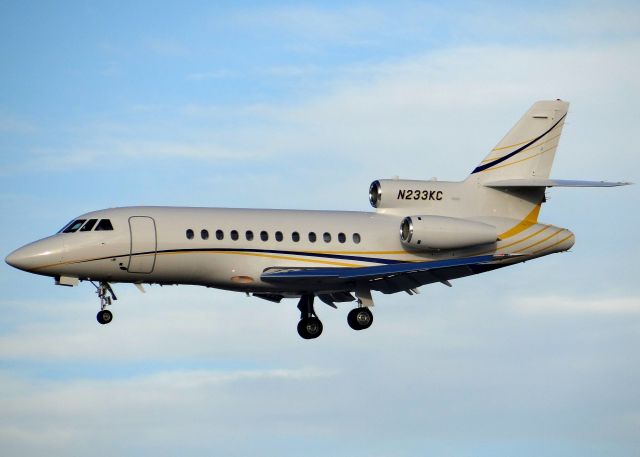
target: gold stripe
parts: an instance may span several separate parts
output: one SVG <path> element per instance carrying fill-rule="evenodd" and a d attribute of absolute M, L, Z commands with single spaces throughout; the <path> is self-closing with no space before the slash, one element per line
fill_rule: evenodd
<path fill-rule="evenodd" d="M 539 156 L 543 154 L 553 150 L 557 148 L 558 145 L 555 145 L 555 146 L 523 159 L 505 164 L 504 165 L 494 166 L 481 171 L 482 172 L 491 171 L 506 167 L 517 164 L 518 163 L 526 161 Z"/>
<path fill-rule="evenodd" d="M 562 228 L 558 229 L 558 230 L 547 237 L 534 243 L 530 245 L 515 251 L 516 253 L 521 252 L 522 252 L 542 243 L 554 237 L 566 229 Z"/>
<path fill-rule="evenodd" d="M 37 267 L 34 267 L 33 270 L 43 269 L 51 267 L 70 265 L 82 263 L 99 260 L 105 260 L 111 258 L 125 257 L 129 257 L 128 253 L 127 255 L 120 256 L 116 256 L 105 258 L 87 259 L 77 260 L 62 262 L 55 263 Z"/>
<path fill-rule="evenodd" d="M 230 254 L 239 255 L 277 259 L 311 263 L 317 263 L 337 266 L 352 267 L 359 267 L 363 265 L 349 263 L 320 260 L 315 260 L 301 259 L 296 257 L 279 255 L 274 255 L 266 254 L 231 251 L 214 252 L 204 251 L 195 251 L 196 252 L 211 254 Z M 158 253 L 158 255 L 169 255 L 194 253 L 194 251 L 188 251 L 189 252 Z M 364 260 L 363 260 L 363 262 L 369 262 Z M 374 261 L 369 263 L 375 263 Z"/>
<path fill-rule="evenodd" d="M 498 249 L 501 249 L 513 246 L 529 239 L 537 235 L 550 228 L 552 226 L 550 225 L 546 225 L 541 229 L 517 241 L 499 247 Z"/>
<path fill-rule="evenodd" d="M 384 255 L 403 254 L 407 254 L 407 251 L 297 251 L 306 254 L 352 254 L 373 255 Z"/>
<path fill-rule="evenodd" d="M 526 140 L 522 142 L 498 148 L 493 148 L 491 152 L 496 151 L 507 149 L 512 147 L 519 146 L 526 143 L 530 142 L 534 137 L 531 138 Z"/>
<path fill-rule="evenodd" d="M 548 143 L 560 137 L 561 133 L 557 135 L 553 137 L 552 137 L 541 143 L 535 143 L 529 147 L 519 152 L 525 152 Z M 482 161 L 481 164 L 495 160 L 496 160 L 508 154 L 504 154 L 499 157 L 494 157 L 488 158 Z M 524 143 L 519 143 L 522 144 Z"/>
<path fill-rule="evenodd" d="M 559 244 L 560 244 L 569 239 L 573 237 L 574 235 L 572 232 L 570 235 L 555 243 L 551 245 L 541 249 L 535 251 L 531 254 L 537 254 L 541 252 L 552 248 Z"/>
<path fill-rule="evenodd" d="M 212 251 L 201 251 L 162 252 L 155 253 L 157 255 L 167 255 L 190 254 L 196 253 L 217 254 L 232 254 L 259 257 L 296 261 L 301 262 L 325 264 L 329 265 L 349 267 L 360 267 L 360 264 L 313 259 L 301 259 L 297 257 L 278 255 L 272 255 L 266 254 L 231 251 Z M 125 258 L 131 256 L 128 253 L 127 255 L 111 256 L 105 258 L 85 259 L 62 262 L 36 267 L 33 270 L 43 269 L 52 267 L 70 265 L 94 261 L 105 260 L 113 258 Z M 375 263 L 368 260 L 362 260 L 362 262 Z M 398 251 L 398 253 L 408 254 L 403 251 Z M 141 256 L 149 256 L 154 254 L 145 254 Z M 403 260 L 409 262 L 414 262 L 412 260 Z M 402 261 L 403 259 L 393 259 Z M 300 253 L 301 256 L 306 253 Z M 419 262 L 420 260 L 415 261 Z"/>
<path fill-rule="evenodd" d="M 539 214 L 541 207 L 541 203 L 538 203 L 528 215 L 519 223 L 510 229 L 499 235 L 500 240 L 506 239 L 516 235 L 536 224 L 538 219 Z"/>
<path fill-rule="evenodd" d="M 498 246 L 495 249 L 496 252 L 502 249 L 513 246 L 533 237 L 546 230 L 552 226 L 550 225 L 546 225 L 541 229 L 540 229 L 533 233 L 521 239 L 516 241 L 509 244 Z M 484 251 L 477 254 L 478 255 L 482 255 L 487 253 L 494 252 L 494 249 L 489 249 L 491 250 Z"/>

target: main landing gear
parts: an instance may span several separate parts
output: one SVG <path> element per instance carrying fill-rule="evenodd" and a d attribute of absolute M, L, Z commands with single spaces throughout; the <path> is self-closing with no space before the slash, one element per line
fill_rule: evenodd
<path fill-rule="evenodd" d="M 323 330 L 323 324 L 317 316 L 313 307 L 314 298 L 314 294 L 308 294 L 301 297 L 298 305 L 301 315 L 297 328 L 299 335 L 305 339 L 314 339 L 320 336 Z M 373 304 L 370 291 L 366 290 L 362 291 L 358 290 L 356 294 L 359 306 L 348 313 L 347 322 L 351 328 L 358 331 L 369 328 L 373 322 L 373 315 L 370 309 Z M 332 303 L 331 306 L 336 307 Z"/>
<path fill-rule="evenodd" d="M 117 300 L 117 298 L 111 287 L 107 282 L 101 281 L 98 286 L 92 282 L 92 284 L 97 288 L 96 292 L 99 298 L 100 302 L 100 310 L 97 314 L 96 318 L 98 322 L 103 325 L 110 323 L 113 319 L 113 314 L 106 307 L 112 304 L 112 300 Z"/>
<path fill-rule="evenodd" d="M 305 339 L 313 339 L 319 337 L 323 331 L 323 327 L 322 323 L 315 313 L 313 303 L 314 299 L 314 295 L 302 295 L 298 304 L 298 308 L 301 313 L 301 317 L 297 327 L 297 330 L 300 336 Z"/>
<path fill-rule="evenodd" d="M 373 315 L 369 308 L 365 307 L 360 307 L 351 310 L 348 314 L 347 321 L 349 325 L 352 329 L 357 331 L 367 329 L 372 325 L 373 321 Z"/>

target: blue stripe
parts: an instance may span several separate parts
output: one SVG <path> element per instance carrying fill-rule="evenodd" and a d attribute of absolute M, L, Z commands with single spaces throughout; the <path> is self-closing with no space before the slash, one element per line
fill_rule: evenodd
<path fill-rule="evenodd" d="M 278 250 L 256 249 L 251 249 L 211 248 L 207 249 L 197 248 L 191 249 L 173 249 L 154 251 L 148 251 L 118 255 L 112 255 L 98 258 L 84 259 L 75 263 L 80 263 L 124 257 L 166 253 L 191 252 L 238 252 L 255 253 L 274 254 L 300 256 L 356 261 L 375 263 L 387 265 L 406 263 L 406 260 L 397 260 L 372 257 L 368 257 L 353 255 L 347 255 L 323 253 Z"/>
<path fill-rule="evenodd" d="M 388 265 L 406 263 L 404 260 L 396 260 L 373 257 L 366 257 L 354 255 L 348 255 L 324 253 L 307 252 L 280 250 L 256 249 L 243 249 L 221 248 L 199 249 L 196 248 L 192 249 L 184 249 L 164 250 L 156 251 L 159 253 L 188 252 L 235 252 L 258 253 L 301 256 L 345 260 L 368 262 Z M 137 255 L 153 254 L 153 250 L 148 252 L 143 252 L 132 254 Z"/>
<path fill-rule="evenodd" d="M 509 159 L 530 146 L 541 139 L 554 129 L 566 116 L 566 112 L 553 126 L 541 135 L 523 146 L 504 156 L 489 163 L 479 166 L 473 170 L 471 174 L 477 173 L 483 171 Z"/>
<path fill-rule="evenodd" d="M 495 260 L 492 255 L 423 262 L 402 262 L 401 264 L 350 268 L 323 268 L 295 269 L 283 271 L 276 271 L 272 273 L 267 272 L 262 275 L 262 279 L 266 280 L 291 279 L 310 279 L 314 278 L 319 279 L 363 279 L 402 274 L 422 272 L 437 269 L 452 267 L 483 264 Z"/>

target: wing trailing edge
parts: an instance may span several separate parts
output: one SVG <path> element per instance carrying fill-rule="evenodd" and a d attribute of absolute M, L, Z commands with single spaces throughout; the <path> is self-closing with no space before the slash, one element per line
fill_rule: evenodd
<path fill-rule="evenodd" d="M 368 288 L 386 293 L 393 293 L 401 291 L 414 289 L 422 285 L 438 282 L 448 285 L 449 280 L 473 274 L 476 269 L 490 270 L 507 265 L 501 261 L 521 255 L 486 255 L 466 258 L 451 259 L 422 262 L 410 262 L 397 264 L 350 268 L 335 268 L 331 267 L 313 268 L 282 268 L 274 267 L 266 269 L 261 276 L 262 281 L 285 287 L 294 287 L 301 286 L 315 288 L 321 290 L 347 290 L 357 285 L 367 284 Z"/>

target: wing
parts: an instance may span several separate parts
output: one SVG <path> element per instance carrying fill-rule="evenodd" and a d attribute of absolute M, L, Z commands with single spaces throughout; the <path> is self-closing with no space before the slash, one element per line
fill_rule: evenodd
<path fill-rule="evenodd" d="M 316 290 L 353 290 L 356 284 L 360 285 L 367 284 L 368 288 L 385 293 L 392 293 L 412 289 L 429 283 L 440 282 L 449 285 L 448 280 L 498 268 L 506 264 L 495 264 L 496 260 L 505 260 L 504 256 L 487 255 L 465 258 L 441 260 L 425 262 L 414 262 L 367 267 L 349 268 L 269 268 L 264 271 L 261 278 L 265 282 L 288 287 L 303 287 Z"/>

